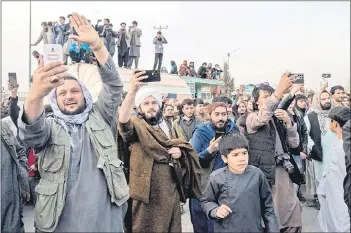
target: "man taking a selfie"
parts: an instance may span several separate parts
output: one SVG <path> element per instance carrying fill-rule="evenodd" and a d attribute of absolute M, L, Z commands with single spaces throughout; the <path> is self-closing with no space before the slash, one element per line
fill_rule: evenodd
<path fill-rule="evenodd" d="M 34 148 L 39 161 L 37 168 L 41 177 L 40 181 L 36 188 L 38 196 L 34 212 L 35 228 L 41 232 L 123 232 L 123 221 L 127 206 L 126 202 L 129 197 L 129 191 L 123 171 L 122 164 L 118 158 L 116 145 L 111 127 L 116 109 L 121 101 L 122 90 L 123 86 L 112 59 L 98 34 L 84 16 L 73 13 L 71 19 L 71 24 L 78 35 L 70 37 L 77 42 L 88 44 L 92 50 L 98 62 L 98 70 L 101 77 L 102 85 L 98 100 L 94 103 L 91 95 L 85 86 L 75 77 L 67 73 L 68 68 L 63 66 L 63 62 L 54 62 L 46 64 L 41 60 L 40 64 L 33 76 L 33 83 L 29 91 L 24 107 L 23 115 L 19 120 L 19 137 L 28 146 Z M 45 118 L 44 105 L 44 98 L 49 95 L 54 117 Z"/>

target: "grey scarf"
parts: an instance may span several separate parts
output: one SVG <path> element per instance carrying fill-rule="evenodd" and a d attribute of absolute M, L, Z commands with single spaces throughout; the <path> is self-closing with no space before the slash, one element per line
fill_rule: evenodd
<path fill-rule="evenodd" d="M 75 143 L 73 142 L 69 128 L 74 132 L 78 131 L 77 125 L 81 125 L 87 120 L 93 104 L 93 100 L 88 90 L 85 86 L 81 81 L 76 79 L 76 80 L 80 85 L 85 99 L 85 103 L 86 107 L 84 111 L 82 113 L 74 115 L 67 115 L 63 114 L 61 110 L 59 108 L 57 103 L 56 88 L 50 92 L 50 102 L 54 115 L 55 118 L 58 119 L 61 124 L 64 128 L 68 135 L 70 140 L 71 146 L 74 147 Z"/>
<path fill-rule="evenodd" d="M 325 92 L 329 94 L 330 96 L 329 92 L 325 91 L 316 92 L 314 95 L 311 106 L 312 111 L 316 113 L 317 114 L 320 127 L 320 128 L 322 135 L 325 135 L 329 127 L 329 125 L 325 124 L 325 123 L 324 119 L 327 118 L 330 111 L 330 109 L 328 110 L 323 110 L 320 103 L 320 98 L 321 94 Z"/>

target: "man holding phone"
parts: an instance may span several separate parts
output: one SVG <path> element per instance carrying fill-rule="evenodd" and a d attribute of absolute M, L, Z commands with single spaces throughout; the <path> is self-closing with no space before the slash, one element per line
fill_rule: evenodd
<path fill-rule="evenodd" d="M 131 69 L 133 62 L 134 59 L 135 61 L 135 69 L 139 68 L 138 67 L 138 63 L 140 55 L 140 51 L 141 43 L 140 38 L 142 34 L 142 30 L 137 27 L 138 23 L 135 21 L 133 21 L 132 24 L 133 25 L 129 27 L 129 32 L 131 36 L 130 46 L 129 57 L 128 68 Z"/>
<path fill-rule="evenodd" d="M 168 43 L 164 36 L 163 36 L 161 31 L 158 31 L 156 36 L 153 41 L 153 44 L 155 44 L 155 58 L 154 65 L 153 69 L 155 70 L 158 62 L 158 70 L 161 70 L 161 68 L 163 56 L 164 49 L 163 44 L 167 44 Z"/>
<path fill-rule="evenodd" d="M 38 232 L 123 232 L 123 221 L 127 207 L 127 201 L 129 197 L 129 191 L 120 161 L 117 155 L 117 150 L 111 126 L 114 122 L 116 109 L 119 105 L 123 89 L 123 84 L 112 59 L 98 34 L 85 17 L 73 12 L 71 19 L 71 25 L 79 35 L 70 37 L 80 43 L 88 44 L 92 50 L 98 62 L 98 70 L 101 77 L 102 85 L 98 100 L 94 103 L 91 95 L 83 83 L 73 76 L 67 73 L 68 67 L 63 66 L 63 62 L 56 61 L 44 65 L 43 59 L 33 75 L 33 82 L 24 105 L 23 115 L 19 121 L 19 137 L 28 147 L 35 148 L 39 161 L 38 168 L 41 178 L 36 188 L 38 196 L 34 212 L 35 226 Z M 49 95 L 54 117 L 45 117 L 44 106 L 44 98 Z"/>
<path fill-rule="evenodd" d="M 130 190 L 132 201 L 132 217 L 131 215 L 133 232 L 181 232 L 181 220 L 180 201 L 186 202 L 186 198 L 201 198 L 201 193 L 200 188 L 201 168 L 195 152 L 191 145 L 185 141 L 174 138 L 174 134 L 170 130 L 163 118 L 162 103 L 162 96 L 157 90 L 150 88 L 139 88 L 144 85 L 142 81 L 145 77 L 145 72 L 141 72 L 133 75 L 129 87 L 129 91 L 120 108 L 118 129 L 124 141 L 130 144 L 131 151 L 130 162 Z M 132 117 L 133 107 L 135 105 L 138 112 L 138 117 Z M 186 176 L 182 177 L 182 183 L 179 182 L 178 172 L 185 172 Z M 183 183 L 188 185 L 187 190 L 191 190 L 191 194 L 184 190 Z"/>

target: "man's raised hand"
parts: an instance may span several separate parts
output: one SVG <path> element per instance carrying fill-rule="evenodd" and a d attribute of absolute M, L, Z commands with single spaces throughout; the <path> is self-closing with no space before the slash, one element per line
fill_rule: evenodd
<path fill-rule="evenodd" d="M 64 78 L 68 76 L 66 72 L 69 68 L 65 66 L 64 67 L 63 62 L 59 61 L 50 63 L 45 65 L 43 59 L 40 59 L 40 63 L 38 67 L 35 71 L 33 75 L 33 82 L 28 97 L 31 99 L 41 99 L 48 95 L 53 89 L 63 84 L 64 82 Z"/>

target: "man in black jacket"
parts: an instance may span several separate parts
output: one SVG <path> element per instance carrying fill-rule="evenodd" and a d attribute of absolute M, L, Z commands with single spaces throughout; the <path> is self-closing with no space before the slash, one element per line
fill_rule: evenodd
<path fill-rule="evenodd" d="M 289 90 L 296 77 L 284 72 L 276 90 L 265 84 L 255 87 L 252 95 L 258 107 L 258 111 L 248 114 L 246 122 L 246 135 L 249 141 L 249 164 L 257 167 L 262 170 L 272 187 L 274 204 L 278 219 L 279 227 L 281 232 L 297 232 L 301 231 L 302 223 L 301 213 L 302 209 L 293 187 L 293 183 L 301 184 L 301 175 L 293 158 L 289 152 L 289 148 L 296 148 L 299 144 L 299 136 L 295 128 L 286 111 L 277 108 L 285 92 Z"/>

